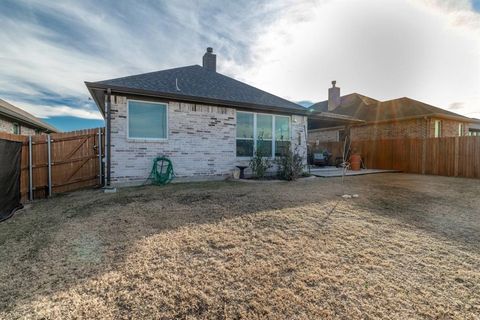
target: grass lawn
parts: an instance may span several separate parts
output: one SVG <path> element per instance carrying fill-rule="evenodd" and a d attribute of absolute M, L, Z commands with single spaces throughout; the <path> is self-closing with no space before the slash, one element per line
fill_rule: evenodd
<path fill-rule="evenodd" d="M 104 194 L 97 190 L 82 191 L 35 202 L 9 220 L 0 224 L 0 318 L 102 318 L 261 319 L 378 318 L 405 319 L 411 318 L 480 319 L 480 184 L 478 180 L 401 174 L 379 174 L 366 176 L 348 177 L 344 186 L 339 178 L 310 179 L 289 183 L 258 183 L 224 182 L 180 184 L 121 189 L 115 194 Z M 338 196 L 344 193 L 358 193 L 360 198 L 344 199 Z"/>

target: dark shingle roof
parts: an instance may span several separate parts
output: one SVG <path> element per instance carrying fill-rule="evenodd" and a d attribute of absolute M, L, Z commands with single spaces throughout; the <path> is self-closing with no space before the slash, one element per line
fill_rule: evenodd
<path fill-rule="evenodd" d="M 49 132 L 59 132 L 55 127 L 44 122 L 37 118 L 31 114 L 19 108 L 12 105 L 4 100 L 0 99 L 0 114 L 13 120 L 26 124 L 34 128 Z"/>
<path fill-rule="evenodd" d="M 405 97 L 386 101 L 380 101 L 355 93 L 340 97 L 341 102 L 339 106 L 330 112 L 343 115 L 347 115 L 358 119 L 370 122 L 373 121 L 384 121 L 405 118 L 409 118 L 433 115 L 441 115 L 462 118 L 466 120 L 472 120 L 472 119 L 416 100 Z M 313 113 L 322 111 L 324 112 L 328 110 L 328 101 L 323 101 L 313 105 L 309 108 Z"/>
<path fill-rule="evenodd" d="M 263 107 L 272 107 L 276 109 L 282 109 L 287 112 L 306 112 L 306 108 L 289 101 L 239 81 L 216 72 L 208 70 L 198 65 L 183 67 L 136 75 L 91 83 L 86 83 L 89 89 L 99 87 L 105 88 L 109 87 L 113 90 L 120 88 L 135 93 L 141 94 L 142 92 L 157 93 L 161 96 L 165 94 L 169 96 L 181 98 L 189 98 L 192 102 L 197 98 L 202 98 L 198 102 L 210 101 L 212 103 L 226 104 L 230 102 L 234 106 L 246 106 L 250 105 L 261 109 Z"/>

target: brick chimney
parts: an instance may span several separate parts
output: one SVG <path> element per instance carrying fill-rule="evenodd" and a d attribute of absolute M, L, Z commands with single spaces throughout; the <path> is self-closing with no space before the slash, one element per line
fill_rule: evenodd
<path fill-rule="evenodd" d="M 336 81 L 332 81 L 332 86 L 328 91 L 328 110 L 329 112 L 332 111 L 340 105 L 340 88 L 338 87 L 336 87 Z"/>
<path fill-rule="evenodd" d="M 213 48 L 209 47 L 208 46 L 207 50 L 203 56 L 203 67 L 210 71 L 216 72 L 216 54 L 213 54 Z"/>

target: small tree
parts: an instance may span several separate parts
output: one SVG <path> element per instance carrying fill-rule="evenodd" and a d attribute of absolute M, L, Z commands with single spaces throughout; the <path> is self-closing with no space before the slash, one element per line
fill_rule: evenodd
<path fill-rule="evenodd" d="M 269 168 L 273 167 L 272 166 L 271 160 L 267 157 L 264 155 L 266 154 L 262 148 L 258 147 L 255 151 L 253 156 L 250 161 L 249 165 L 252 170 L 253 174 L 256 178 L 260 179 L 264 178 Z"/>
<path fill-rule="evenodd" d="M 292 153 L 290 144 L 287 144 L 283 149 L 282 154 L 276 160 L 278 167 L 278 171 L 277 173 L 279 178 L 281 179 L 290 181 L 295 180 L 302 175 L 303 171 L 303 158 L 298 152 L 297 147 Z"/>

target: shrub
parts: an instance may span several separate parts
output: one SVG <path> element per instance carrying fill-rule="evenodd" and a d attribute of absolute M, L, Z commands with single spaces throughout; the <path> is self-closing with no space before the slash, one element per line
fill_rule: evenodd
<path fill-rule="evenodd" d="M 258 178 L 259 179 L 264 178 L 266 174 L 268 169 L 272 167 L 272 164 L 269 158 L 264 156 L 265 153 L 260 149 L 262 148 L 256 148 L 258 149 L 254 152 L 254 156 L 251 159 L 249 165 L 253 173 L 254 177 Z"/>
<path fill-rule="evenodd" d="M 276 162 L 278 166 L 278 171 L 277 173 L 279 178 L 281 179 L 290 181 L 295 180 L 301 176 L 303 172 L 303 158 L 299 154 L 296 148 L 294 153 L 293 151 L 292 153 L 290 145 L 287 145 L 284 149 L 281 156 L 277 158 Z"/>

